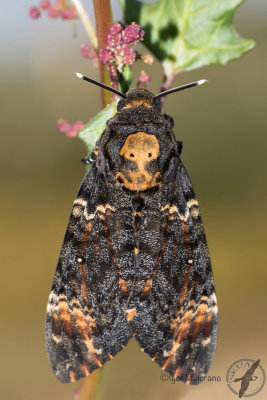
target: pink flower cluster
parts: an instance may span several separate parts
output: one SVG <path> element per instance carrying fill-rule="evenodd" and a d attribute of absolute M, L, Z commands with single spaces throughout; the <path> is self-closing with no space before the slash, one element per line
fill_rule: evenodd
<path fill-rule="evenodd" d="M 43 11 L 47 11 L 47 13 L 48 17 L 53 18 L 60 18 L 66 20 L 73 20 L 78 18 L 78 15 L 74 6 L 75 5 L 70 5 L 68 1 L 66 0 L 56 0 L 55 5 L 51 5 L 51 2 L 47 0 L 42 0 L 39 7 L 33 7 L 29 10 L 29 14 L 31 18 L 35 19 L 39 18 L 41 14 Z"/>
<path fill-rule="evenodd" d="M 85 58 L 91 59 L 95 68 L 98 68 L 99 66 L 99 61 L 98 56 L 96 50 L 91 47 L 90 45 L 86 44 L 85 44 L 81 46 L 81 55 Z"/>
<path fill-rule="evenodd" d="M 81 121 L 77 121 L 72 124 L 70 124 L 65 120 L 63 119 L 59 119 L 57 125 L 59 132 L 66 134 L 67 137 L 72 139 L 77 137 L 80 130 L 83 129 L 83 128 L 85 124 Z"/>
<path fill-rule="evenodd" d="M 111 27 L 107 39 L 106 47 L 100 52 L 99 57 L 101 62 L 109 66 L 116 65 L 117 70 L 121 73 L 124 65 L 132 65 L 137 57 L 137 53 L 129 46 L 136 44 L 142 40 L 144 36 L 144 32 L 139 25 L 133 22 L 125 28 L 119 23 L 114 23 Z"/>
<path fill-rule="evenodd" d="M 150 76 L 143 70 L 140 72 L 139 79 L 137 85 L 140 88 L 147 88 L 147 87 L 151 80 Z"/>

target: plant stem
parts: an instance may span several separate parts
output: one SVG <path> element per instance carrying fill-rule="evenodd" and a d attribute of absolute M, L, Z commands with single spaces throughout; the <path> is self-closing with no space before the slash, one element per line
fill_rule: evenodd
<path fill-rule="evenodd" d="M 71 0 L 74 5 L 80 18 L 83 25 L 87 33 L 91 43 L 94 48 L 97 49 L 98 47 L 98 41 L 96 35 L 95 30 L 89 17 L 83 5 L 82 1 L 78 0 Z"/>
<path fill-rule="evenodd" d="M 94 0 L 94 5 L 96 25 L 96 29 L 98 40 L 98 50 L 100 51 L 106 46 L 107 36 L 109 32 L 109 29 L 112 23 L 112 14 L 111 9 L 110 0 Z M 104 84 L 110 85 L 110 80 L 108 71 L 104 64 L 100 63 L 100 76 L 101 82 L 106 83 Z M 110 103 L 111 99 L 111 93 L 103 89 L 101 91 L 102 105 L 105 106 Z"/>
<path fill-rule="evenodd" d="M 83 380 L 79 391 L 79 400 L 98 400 L 99 398 L 100 390 L 101 378 L 102 380 L 103 367 L 95 371 Z"/>

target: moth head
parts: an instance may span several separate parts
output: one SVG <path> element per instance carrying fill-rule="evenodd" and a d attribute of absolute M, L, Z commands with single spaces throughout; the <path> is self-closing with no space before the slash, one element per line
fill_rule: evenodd
<path fill-rule="evenodd" d="M 120 99 L 117 106 L 117 110 L 120 111 L 123 109 L 129 109 L 133 108 L 142 107 L 149 109 L 153 109 L 154 111 L 161 112 L 161 106 L 160 101 L 156 98 L 154 94 L 149 91 L 145 89 L 132 89 L 126 93 L 126 98 L 124 99 L 125 98 Z"/>

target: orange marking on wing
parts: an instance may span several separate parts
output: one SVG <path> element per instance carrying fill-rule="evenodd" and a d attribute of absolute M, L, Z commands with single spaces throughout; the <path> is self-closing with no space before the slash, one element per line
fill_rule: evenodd
<path fill-rule="evenodd" d="M 81 236 L 81 242 L 77 247 L 77 257 L 83 258 L 81 257 L 83 257 L 87 247 L 87 244 L 90 238 L 90 235 L 92 227 L 92 221 L 88 221 L 86 225 L 83 233 Z"/>
<path fill-rule="evenodd" d="M 141 299 L 144 299 L 147 295 L 152 284 L 153 279 L 156 274 L 157 271 L 159 266 L 164 252 L 167 244 L 173 221 L 174 220 L 170 219 L 170 214 L 169 217 L 168 222 L 164 231 L 163 237 L 163 241 L 159 252 L 155 262 L 155 266 L 154 269 L 150 275 L 149 279 L 146 283 L 144 288 L 141 294 Z"/>
<path fill-rule="evenodd" d="M 88 369 L 88 366 L 84 363 L 82 364 L 81 365 L 81 369 L 85 375 L 86 376 L 88 376 L 90 373 Z"/>
<path fill-rule="evenodd" d="M 60 324 L 58 316 L 56 312 L 53 313 L 52 322 L 52 331 L 56 336 L 60 335 L 61 331 Z"/>
<path fill-rule="evenodd" d="M 121 346 L 122 348 L 126 348 L 125 347 L 122 343 Z"/>
<path fill-rule="evenodd" d="M 77 329 L 81 337 L 86 341 L 90 338 L 88 336 L 89 332 L 89 328 L 86 321 L 85 317 L 80 309 L 74 307 L 73 311 L 75 316 L 76 320 Z"/>
<path fill-rule="evenodd" d="M 168 365 L 172 362 L 173 358 L 175 358 L 175 355 L 179 347 L 181 342 L 185 336 L 186 336 L 189 331 L 189 329 L 193 312 L 193 310 L 188 310 L 190 311 L 187 311 L 182 319 L 176 335 L 176 339 L 174 343 L 173 344 L 172 349 L 170 350 L 168 359 L 166 361 L 163 366 L 163 369 L 166 369 Z"/>
<path fill-rule="evenodd" d="M 76 378 L 76 376 L 73 370 L 70 369 L 69 372 L 70 378 L 70 382 L 75 382 Z"/>
<path fill-rule="evenodd" d="M 152 358 L 152 362 L 153 360 L 154 362 L 157 357 L 157 355 L 156 355 Z"/>
<path fill-rule="evenodd" d="M 179 312 L 176 318 L 173 319 L 170 325 L 170 329 L 172 330 L 176 330 L 177 327 L 180 321 L 180 312 Z"/>
<path fill-rule="evenodd" d="M 134 317 L 136 313 L 136 308 L 133 308 L 133 309 L 129 311 L 127 317 L 127 321 L 130 322 Z"/>
<path fill-rule="evenodd" d="M 139 252 L 139 250 L 136 246 L 134 249 L 134 253 L 136 257 L 137 256 Z"/>
<path fill-rule="evenodd" d="M 191 334 L 192 336 L 192 341 L 194 341 L 196 339 L 200 332 L 202 328 L 206 313 L 208 307 L 207 304 L 200 304 L 197 310 L 197 314 L 193 323 Z"/>
<path fill-rule="evenodd" d="M 187 311 L 184 316 L 182 320 L 177 333 L 177 337 L 176 342 L 180 343 L 182 340 L 187 334 L 188 333 L 192 317 L 193 312 L 192 308 L 191 310 Z"/>
<path fill-rule="evenodd" d="M 147 282 L 145 285 L 145 286 L 141 295 L 141 298 L 145 297 L 150 289 L 151 287 L 153 278 L 151 277 Z"/>
<path fill-rule="evenodd" d="M 113 360 L 113 357 L 109 352 L 108 354 L 111 360 L 112 358 Z"/>
<path fill-rule="evenodd" d="M 179 299 L 180 306 L 184 303 L 188 289 L 189 278 L 190 272 L 190 267 L 188 264 L 184 273 L 184 278 L 181 290 L 181 293 Z"/>
<path fill-rule="evenodd" d="M 98 366 L 101 367 L 102 367 L 103 364 L 102 364 L 98 358 L 94 355 L 93 354 L 93 359 Z"/>
<path fill-rule="evenodd" d="M 140 218 L 142 214 L 141 211 L 135 211 L 134 214 L 134 216 L 139 216 Z"/>
<path fill-rule="evenodd" d="M 186 244 L 190 243 L 190 239 L 187 226 L 185 222 L 183 220 L 182 223 L 182 227 L 181 225 L 182 232 L 183 242 Z M 190 257 L 191 259 L 191 254 Z"/>
<path fill-rule="evenodd" d="M 94 347 L 92 340 L 89 336 L 89 331 L 90 329 L 86 321 L 85 317 L 80 308 L 78 308 L 74 306 L 73 312 L 76 319 L 76 325 L 78 332 L 83 339 L 88 350 L 90 356 L 93 360 L 98 366 L 102 366 L 102 364 L 96 355 L 96 350 Z M 79 302 L 76 299 L 77 303 Z"/>
<path fill-rule="evenodd" d="M 65 331 L 69 338 L 73 339 L 74 337 L 74 329 L 70 314 L 69 307 L 66 300 L 62 300 L 62 296 L 60 302 L 59 300 L 58 308 L 59 310 L 61 323 L 63 327 L 64 331 Z"/>
<path fill-rule="evenodd" d="M 211 333 L 212 329 L 212 315 L 211 311 L 208 315 L 206 320 L 204 324 L 204 335 L 205 337 L 209 337 Z"/>
<path fill-rule="evenodd" d="M 126 298 L 128 295 L 128 290 L 124 280 L 120 277 L 119 280 L 120 285 L 123 292 Z"/>
<path fill-rule="evenodd" d="M 162 368 L 164 370 L 167 368 L 170 363 L 172 359 L 172 356 L 169 356 L 167 360 L 165 362 Z"/>
<path fill-rule="evenodd" d="M 190 384 L 191 380 L 191 373 L 189 373 L 186 381 L 186 384 Z"/>
<path fill-rule="evenodd" d="M 118 262 L 115 254 L 112 242 L 109 227 L 106 220 L 102 220 L 103 227 L 107 243 L 107 246 L 109 250 L 109 252 L 111 256 L 112 262 L 114 266 L 116 271 L 119 278 L 119 283 L 121 287 L 123 293 L 125 297 L 129 297 L 129 293 L 126 285 L 124 280 L 123 280 L 121 272 L 119 268 Z"/>
<path fill-rule="evenodd" d="M 174 377 L 175 379 L 178 378 L 182 371 L 182 367 L 180 366 L 175 370 Z"/>
<path fill-rule="evenodd" d="M 80 265 L 81 287 L 81 290 L 82 296 L 85 301 L 85 304 L 88 304 L 89 300 L 88 287 L 87 288 L 86 275 L 86 269 L 84 264 L 82 262 Z"/>
<path fill-rule="evenodd" d="M 103 259 L 103 257 L 99 242 L 98 241 L 94 241 L 95 248 L 97 257 L 100 259 Z"/>

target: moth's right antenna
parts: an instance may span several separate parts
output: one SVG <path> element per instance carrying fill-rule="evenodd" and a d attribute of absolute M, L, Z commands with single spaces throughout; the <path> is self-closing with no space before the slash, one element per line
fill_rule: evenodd
<path fill-rule="evenodd" d="M 127 96 L 113 88 L 102 83 L 94 80 L 80 73 L 78 73 L 76 72 L 75 74 L 77 77 L 86 81 L 94 84 L 112 92 L 116 94 L 121 97 L 126 98 L 126 97 Z"/>
<path fill-rule="evenodd" d="M 179 87 L 170 89 L 160 93 L 159 94 L 155 96 L 155 98 L 159 98 L 163 96 L 165 96 L 172 93 L 183 90 L 196 86 L 202 85 L 202 84 L 207 82 L 207 80 L 203 79 L 198 81 L 197 81 L 183 85 Z"/>

